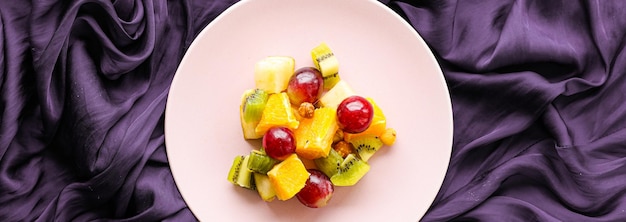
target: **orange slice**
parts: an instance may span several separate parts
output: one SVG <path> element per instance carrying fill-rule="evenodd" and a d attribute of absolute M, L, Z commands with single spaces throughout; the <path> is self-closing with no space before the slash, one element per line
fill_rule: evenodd
<path fill-rule="evenodd" d="M 305 186 L 306 182 L 310 175 L 305 167 L 303 163 L 296 154 L 293 154 L 278 164 L 273 167 L 268 173 L 269 178 L 271 184 L 274 189 L 276 196 L 279 200 L 288 200 L 294 196 Z"/>
<path fill-rule="evenodd" d="M 283 92 L 284 93 L 270 94 L 264 110 L 260 121 L 256 127 L 255 132 L 260 135 L 264 135 L 269 129 L 273 127 L 280 126 L 286 127 L 292 130 L 292 131 L 298 128 L 299 122 L 296 117 L 291 106 L 291 104 L 287 94 Z"/>
<path fill-rule="evenodd" d="M 303 118 L 300 123 L 300 126 L 293 132 L 296 139 L 296 153 L 303 158 L 310 159 L 314 159 L 328 156 L 333 140 L 333 138 L 338 127 L 336 120 L 336 112 L 333 108 L 323 107 L 315 110 L 312 118 Z"/>

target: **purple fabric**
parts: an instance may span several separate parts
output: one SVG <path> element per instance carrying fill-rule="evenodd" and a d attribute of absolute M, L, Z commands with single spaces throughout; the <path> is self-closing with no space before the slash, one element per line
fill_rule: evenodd
<path fill-rule="evenodd" d="M 626 1 L 576 1 L 450 0 L 394 1 L 384 0 L 386 4 L 409 21 L 428 43 L 440 62 L 451 93 L 455 127 L 451 161 L 443 186 L 423 221 L 626 221 L 626 55 L 624 50 L 626 29 Z M 76 221 L 99 220 L 132 221 L 195 221 L 177 190 L 169 170 L 164 144 L 163 117 L 169 85 L 185 51 L 199 31 L 235 1 L 155 0 L 96 1 L 82 0 L 65 1 L 55 0 L 31 1 L 7 0 L 0 3 L 0 176 L 0 221 Z"/>

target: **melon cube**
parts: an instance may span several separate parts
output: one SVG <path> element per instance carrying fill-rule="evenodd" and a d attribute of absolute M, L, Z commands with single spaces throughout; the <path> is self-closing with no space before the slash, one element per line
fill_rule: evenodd
<path fill-rule="evenodd" d="M 255 65 L 254 75 L 256 88 L 262 89 L 269 93 L 279 93 L 286 90 L 290 78 L 293 74 L 295 70 L 295 61 L 292 57 L 282 56 L 270 56 L 258 61 Z"/>
<path fill-rule="evenodd" d="M 319 100 L 319 101 L 323 107 L 328 107 L 334 109 L 332 110 L 336 110 L 339 104 L 346 98 L 357 94 L 351 89 L 351 88 L 346 81 L 342 80 L 339 80 L 339 82 L 337 82 L 333 88 L 332 88 L 322 96 Z"/>

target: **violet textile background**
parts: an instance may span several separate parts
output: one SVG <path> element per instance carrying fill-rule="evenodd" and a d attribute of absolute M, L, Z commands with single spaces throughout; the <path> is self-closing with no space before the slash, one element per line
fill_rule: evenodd
<path fill-rule="evenodd" d="M 405 18 L 423 37 L 432 49 L 441 65 L 451 93 L 455 128 L 451 162 L 443 186 L 423 221 L 626 221 L 626 56 L 624 49 L 626 29 L 626 1 L 518 0 L 432 0 L 396 1 L 382 0 L 385 4 Z M 175 71 L 187 48 L 199 32 L 219 14 L 237 1 L 189 0 L 67 0 L 44 0 L 38 1 L 0 0 L 0 172 L 0 221 L 195 221 L 177 190 L 169 169 L 164 145 L 163 116 L 169 87 Z"/>

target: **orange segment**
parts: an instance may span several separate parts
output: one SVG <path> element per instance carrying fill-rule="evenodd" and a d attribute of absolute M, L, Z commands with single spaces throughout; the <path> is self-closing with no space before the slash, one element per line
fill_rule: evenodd
<path fill-rule="evenodd" d="M 366 98 L 372 105 L 374 109 L 374 113 L 371 125 L 363 132 L 355 134 L 345 133 L 344 134 L 344 140 L 349 142 L 351 139 L 361 135 L 372 135 L 379 136 L 383 134 L 385 132 L 386 128 L 386 118 L 379 106 L 374 102 L 372 98 Z"/>
<path fill-rule="evenodd" d="M 273 127 L 280 126 L 286 127 L 292 130 L 298 129 L 299 122 L 296 118 L 292 108 L 287 94 L 283 92 L 284 93 L 270 94 L 264 110 L 260 121 L 255 130 L 257 134 L 264 135 L 269 129 Z"/>
<path fill-rule="evenodd" d="M 313 118 L 305 118 L 301 120 L 300 125 L 294 132 L 294 135 L 296 139 L 296 153 L 302 157 L 308 159 L 314 159 L 327 156 L 331 148 L 331 146 L 335 132 L 338 128 L 336 120 L 336 112 L 333 108 L 323 107 L 314 111 Z"/>
<path fill-rule="evenodd" d="M 289 157 L 273 167 L 268 173 L 269 178 L 270 182 L 276 193 L 277 198 L 280 200 L 288 200 L 294 196 L 305 186 L 306 182 L 310 175 L 305 167 L 303 163 L 296 154 L 289 155 Z"/>

